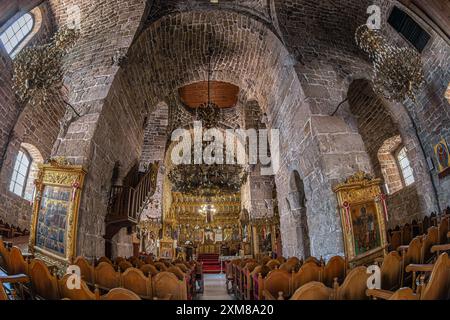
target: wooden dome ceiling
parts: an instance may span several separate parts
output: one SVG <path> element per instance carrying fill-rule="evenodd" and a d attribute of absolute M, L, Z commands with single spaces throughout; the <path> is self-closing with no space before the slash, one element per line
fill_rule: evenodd
<path fill-rule="evenodd" d="M 237 105 L 240 88 L 227 82 L 211 81 L 210 84 L 210 101 L 221 108 L 231 108 Z M 190 108 L 197 108 L 208 102 L 208 81 L 202 81 L 185 86 L 179 89 L 179 95 L 183 103 Z"/>

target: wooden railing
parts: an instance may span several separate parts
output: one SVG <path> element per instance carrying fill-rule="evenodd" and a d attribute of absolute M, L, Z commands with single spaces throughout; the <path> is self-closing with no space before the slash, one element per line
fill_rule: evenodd
<path fill-rule="evenodd" d="M 124 221 L 126 220 L 136 224 L 139 216 L 142 212 L 149 198 L 154 194 L 156 187 L 156 182 L 158 170 L 158 164 L 152 164 L 149 170 L 143 176 L 135 187 L 125 186 L 113 186 L 110 195 L 110 203 L 108 211 L 107 222 L 110 223 Z"/>

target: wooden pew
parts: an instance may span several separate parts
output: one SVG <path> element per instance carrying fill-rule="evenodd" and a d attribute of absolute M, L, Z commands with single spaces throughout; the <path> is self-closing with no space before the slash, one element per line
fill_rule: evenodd
<path fill-rule="evenodd" d="M 434 226 L 429 228 L 427 234 L 423 237 L 422 244 L 421 255 L 421 259 L 420 263 L 422 263 L 422 264 L 431 262 L 433 255 L 431 251 L 431 247 L 435 245 L 439 244 L 439 232 L 438 227 Z"/>
<path fill-rule="evenodd" d="M 98 289 L 96 295 L 97 300 L 141 300 L 139 296 L 133 292 L 123 288 L 115 288 L 108 291 L 109 292 L 102 296 L 100 296 Z"/>
<path fill-rule="evenodd" d="M 347 265 L 346 261 L 343 257 L 339 256 L 333 256 L 327 263 L 323 269 L 322 277 L 321 281 L 328 287 L 332 287 L 334 283 L 334 279 L 337 278 L 340 285 L 343 282 L 345 278 L 347 270 Z"/>
<path fill-rule="evenodd" d="M 78 266 L 80 269 L 81 276 L 84 281 L 89 285 L 93 286 L 95 283 L 95 273 L 94 266 L 93 266 L 83 257 L 77 257 L 73 263 L 72 261 L 72 264 Z"/>
<path fill-rule="evenodd" d="M 108 291 L 114 288 L 117 288 L 121 286 L 120 279 L 120 273 L 116 272 L 112 265 L 107 262 L 101 262 L 94 270 L 95 280 L 95 284 L 99 289 L 104 291 Z"/>
<path fill-rule="evenodd" d="M 148 300 L 153 300 L 153 295 L 152 282 L 151 278 L 145 276 L 143 272 L 140 270 L 132 267 L 127 269 L 121 276 L 121 283 L 122 287 L 131 291 L 138 295 L 141 299 Z"/>
<path fill-rule="evenodd" d="M 368 296 L 375 299 L 396 300 L 446 300 L 450 298 L 450 262 L 447 253 L 442 253 L 439 257 L 434 265 L 419 265 L 417 264 L 408 266 L 408 270 L 412 272 L 422 272 L 427 273 L 431 272 L 428 283 L 425 284 L 424 280 L 424 276 L 421 277 L 420 284 L 415 293 L 413 289 L 409 288 L 402 288 L 394 292 L 385 290 L 369 289 L 366 292 Z"/>
<path fill-rule="evenodd" d="M 359 266 L 351 270 L 347 275 L 342 285 L 340 287 L 336 280 L 334 285 L 335 295 L 336 300 L 366 300 L 369 298 L 366 294 L 367 284 L 367 280 L 369 276 L 367 273 L 367 268 L 363 266 Z"/>
<path fill-rule="evenodd" d="M 253 273 L 252 279 L 253 293 L 253 299 L 255 300 L 259 300 L 263 298 L 263 286 L 260 285 L 260 279 L 264 279 L 271 271 L 271 269 L 265 265 L 261 265 L 256 267 L 252 273 Z"/>
<path fill-rule="evenodd" d="M 31 263 L 29 269 L 29 275 L 31 280 L 32 288 L 33 299 L 46 300 L 60 300 L 59 290 L 59 286 L 57 277 L 51 274 L 48 268 L 44 262 L 35 258 Z"/>
<path fill-rule="evenodd" d="M 267 277 L 263 279 L 261 274 L 259 275 L 258 280 L 258 285 L 260 289 L 263 293 L 262 296 L 258 296 L 258 300 L 276 300 L 274 299 L 283 300 L 291 296 L 291 286 L 292 278 L 290 273 L 284 270 L 276 269 L 270 272 Z"/>
<path fill-rule="evenodd" d="M 405 246 L 401 246 L 397 249 L 400 253 L 401 251 L 402 263 L 403 267 L 402 268 L 402 273 L 401 277 L 402 281 L 401 285 L 402 287 L 405 283 L 405 268 L 408 264 L 415 263 L 419 263 L 421 262 L 422 250 L 422 237 L 420 236 L 415 238 L 414 238 L 409 245 Z"/>
<path fill-rule="evenodd" d="M 60 299 L 81 300 L 96 300 L 96 296 L 94 292 L 91 291 L 85 281 L 81 280 L 80 289 L 74 288 L 69 289 L 67 282 L 70 276 L 71 275 L 67 274 L 58 281 L 59 295 Z"/>
<path fill-rule="evenodd" d="M 179 280 L 173 273 L 164 271 L 157 274 L 153 279 L 153 295 L 158 299 L 166 299 L 170 298 L 172 300 L 187 300 L 186 286 L 184 282 Z"/>
<path fill-rule="evenodd" d="M 381 274 L 381 288 L 387 290 L 393 290 L 398 289 L 401 285 L 402 281 L 401 276 L 402 278 L 402 257 L 396 251 L 392 251 L 384 257 L 380 270 Z"/>
<path fill-rule="evenodd" d="M 309 282 L 296 290 L 292 296 L 290 300 L 332 300 L 334 297 L 334 291 L 320 282 Z"/>
<path fill-rule="evenodd" d="M 323 266 L 318 265 L 315 261 L 311 260 L 302 265 L 297 273 L 292 273 L 292 291 L 295 291 L 302 286 L 310 282 L 316 281 L 317 282 L 322 282 Z"/>
<path fill-rule="evenodd" d="M 144 275 L 148 277 L 149 276 L 154 276 L 158 273 L 160 272 L 158 270 L 154 265 L 150 264 L 146 264 L 142 266 L 141 265 L 140 269 L 144 274 Z"/>
<path fill-rule="evenodd" d="M 250 300 L 251 298 L 252 286 L 251 275 L 253 271 L 258 265 L 259 264 L 255 261 L 249 261 L 243 269 L 242 280 L 242 291 L 241 296 L 242 296 L 244 300 Z"/>

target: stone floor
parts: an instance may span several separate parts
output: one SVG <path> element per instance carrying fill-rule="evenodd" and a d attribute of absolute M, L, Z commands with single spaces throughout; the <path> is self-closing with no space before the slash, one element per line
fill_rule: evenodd
<path fill-rule="evenodd" d="M 226 284 L 225 274 L 204 274 L 204 293 L 198 297 L 199 300 L 234 300 L 234 296 L 227 293 Z"/>

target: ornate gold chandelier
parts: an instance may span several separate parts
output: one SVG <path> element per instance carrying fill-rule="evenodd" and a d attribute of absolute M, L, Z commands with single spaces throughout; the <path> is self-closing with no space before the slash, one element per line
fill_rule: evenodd
<path fill-rule="evenodd" d="M 221 194 L 233 194 L 239 192 L 242 186 L 246 182 L 247 176 L 247 172 L 243 170 L 242 166 L 238 165 L 215 164 L 209 165 L 205 164 L 195 165 L 196 164 L 188 165 L 181 164 L 176 166 L 169 172 L 168 177 L 172 184 L 173 191 L 193 195 L 202 195 L 209 196 Z"/>
<path fill-rule="evenodd" d="M 23 103 L 29 102 L 32 104 L 38 104 L 44 102 L 52 93 L 56 93 L 63 86 L 63 58 L 74 45 L 79 36 L 79 31 L 74 29 L 64 28 L 58 30 L 52 39 L 48 44 L 25 48 L 18 54 L 14 61 L 14 68 L 13 87 L 18 98 Z"/>
<path fill-rule="evenodd" d="M 245 183 L 247 179 L 247 173 L 241 165 L 235 164 L 181 164 L 176 166 L 169 172 L 168 177 L 172 184 L 172 191 L 179 192 L 191 195 L 212 196 L 222 194 L 234 194 L 240 192 L 241 188 Z M 195 117 L 197 121 L 202 121 L 202 125 L 206 128 L 216 128 L 220 127 L 221 111 L 219 107 L 211 101 L 211 59 L 213 52 L 210 46 L 208 52 L 208 68 L 207 72 L 208 94 L 208 101 L 197 107 Z M 226 154 L 224 149 L 222 154 Z"/>
<path fill-rule="evenodd" d="M 415 93 L 424 82 L 424 75 L 422 65 L 422 61 L 419 53 L 409 48 L 403 48 L 389 44 L 380 31 L 371 29 L 366 25 L 362 25 L 356 30 L 355 39 L 357 44 L 362 50 L 368 54 L 373 63 L 374 71 L 374 75 L 373 82 L 375 91 L 390 100 L 395 100 L 399 102 L 403 102 L 408 97 L 415 102 Z"/>

